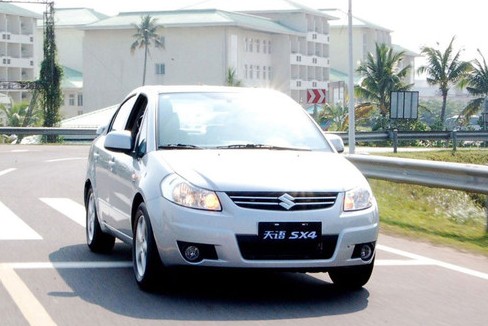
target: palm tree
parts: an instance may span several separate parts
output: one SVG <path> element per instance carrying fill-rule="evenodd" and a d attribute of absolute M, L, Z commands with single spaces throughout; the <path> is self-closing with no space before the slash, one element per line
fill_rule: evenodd
<path fill-rule="evenodd" d="M 385 44 L 376 44 L 375 55 L 369 53 L 366 61 L 357 68 L 357 71 L 362 77 L 360 84 L 355 87 L 355 95 L 366 101 L 356 106 L 355 110 L 362 112 L 364 116 L 378 109 L 381 123 L 378 127 L 381 129 L 386 129 L 387 119 L 389 112 L 391 99 L 390 95 L 392 91 L 407 91 L 414 85 L 405 83 L 406 77 L 410 71 L 411 67 L 410 65 L 401 68 L 400 64 L 404 57 L 406 51 L 395 52 L 390 47 Z"/>
<path fill-rule="evenodd" d="M 470 73 L 462 83 L 463 87 L 465 84 L 468 92 L 476 98 L 472 99 L 462 111 L 461 116 L 464 116 L 466 121 L 469 121 L 469 117 L 475 114 L 482 109 L 482 106 L 486 97 L 488 96 L 488 67 L 486 61 L 484 57 L 478 49 L 478 52 L 481 57 L 481 61 L 477 59 L 473 62 L 472 66 L 472 70 Z"/>
<path fill-rule="evenodd" d="M 395 52 L 385 44 L 376 44 L 375 55 L 369 53 L 366 61 L 357 68 L 357 72 L 363 77 L 359 85 L 355 87 L 355 95 L 370 102 L 362 103 L 360 107 L 368 106 L 378 108 L 383 117 L 388 116 L 390 105 L 390 93 L 393 91 L 406 91 L 414 85 L 405 83 L 405 78 L 411 69 L 410 64 L 400 69 L 400 62 L 404 59 L 405 51 Z"/>
<path fill-rule="evenodd" d="M 235 68 L 228 67 L 226 71 L 226 77 L 225 84 L 226 86 L 230 86 L 241 87 L 242 85 L 242 81 L 237 79 L 236 72 Z"/>
<path fill-rule="evenodd" d="M 460 57 L 461 50 L 455 52 L 453 48 L 453 44 L 455 37 L 453 37 L 450 42 L 447 48 L 442 53 L 440 50 L 425 46 L 421 48 L 421 54 L 426 56 L 427 64 L 418 68 L 417 72 L 420 74 L 427 73 L 427 84 L 438 86 L 442 97 L 442 103 L 440 119 L 442 126 L 444 126 L 445 120 L 447 98 L 449 90 L 453 86 L 460 86 L 465 77 L 472 67 L 470 63 L 461 60 Z"/>
<path fill-rule="evenodd" d="M 161 39 L 157 32 L 158 27 L 156 18 L 152 18 L 149 14 L 141 17 L 141 21 L 139 25 L 133 24 L 137 31 L 133 36 L 135 39 L 130 48 L 132 55 L 137 48 L 144 48 L 144 64 L 142 85 L 145 85 L 146 73 L 147 59 L 149 52 L 149 47 L 154 41 L 154 46 L 158 48 L 164 48 L 164 44 Z"/>
<path fill-rule="evenodd" d="M 25 119 L 27 119 L 28 113 L 28 109 L 29 103 L 25 102 L 16 103 L 10 107 L 6 107 L 2 105 L 0 107 L 0 111 L 4 112 L 7 120 L 7 126 L 14 127 L 19 127 L 24 126 Z M 27 125 L 37 124 L 41 119 L 41 115 L 42 111 L 37 110 L 32 113 L 32 115 L 30 118 L 30 123 Z"/>

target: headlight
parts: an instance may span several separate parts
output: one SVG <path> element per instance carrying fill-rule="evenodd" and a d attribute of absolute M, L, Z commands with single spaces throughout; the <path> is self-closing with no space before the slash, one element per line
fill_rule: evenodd
<path fill-rule="evenodd" d="M 175 174 L 172 174 L 164 179 L 161 184 L 162 193 L 163 197 L 179 205 L 191 208 L 215 211 L 221 211 L 221 206 L 219 200 L 215 192 L 200 188 L 193 185 L 184 179 Z"/>
<path fill-rule="evenodd" d="M 354 211 L 366 209 L 372 206 L 373 197 L 371 192 L 369 189 L 360 187 L 361 188 L 355 188 L 346 192 L 344 198 L 344 211 Z"/>

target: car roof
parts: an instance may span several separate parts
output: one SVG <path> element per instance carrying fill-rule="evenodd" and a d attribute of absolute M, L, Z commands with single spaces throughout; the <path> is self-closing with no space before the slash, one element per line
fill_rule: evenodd
<path fill-rule="evenodd" d="M 273 93 L 282 93 L 272 89 L 264 88 L 239 87 L 225 86 L 198 85 L 197 85 L 145 85 L 147 86 L 142 86 L 134 90 L 132 93 L 143 93 L 152 94 L 167 93 L 190 92 L 237 92 L 241 93 L 243 92 L 260 93 L 264 92 Z"/>

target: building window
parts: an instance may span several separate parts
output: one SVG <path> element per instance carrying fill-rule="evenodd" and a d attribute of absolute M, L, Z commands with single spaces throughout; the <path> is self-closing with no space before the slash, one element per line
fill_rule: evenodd
<path fill-rule="evenodd" d="M 265 66 L 263 66 L 263 79 L 266 80 L 267 78 L 267 67 Z"/>
<path fill-rule="evenodd" d="M 69 106 L 75 106 L 75 98 L 74 94 L 69 94 L 68 103 Z"/>
<path fill-rule="evenodd" d="M 249 51 L 248 38 L 245 38 L 244 41 L 244 51 L 247 52 Z"/>
<path fill-rule="evenodd" d="M 296 81 L 296 85 L 297 87 L 301 87 L 301 81 L 297 80 L 299 81 Z"/>
<path fill-rule="evenodd" d="M 77 106 L 81 107 L 82 105 L 83 107 L 83 96 L 82 94 L 78 94 L 77 97 Z"/>
<path fill-rule="evenodd" d="M 165 64 L 158 63 L 160 64 L 155 64 L 156 74 L 157 75 L 165 75 Z"/>
<path fill-rule="evenodd" d="M 256 51 L 258 54 L 260 51 L 260 44 L 261 44 L 260 40 L 256 39 L 255 41 Z"/>
<path fill-rule="evenodd" d="M 271 80 L 272 76 L 272 71 L 271 68 L 272 70 L 271 66 L 268 66 L 268 79 Z"/>
<path fill-rule="evenodd" d="M 317 64 L 317 58 L 313 57 L 315 58 L 312 58 L 312 63 Z"/>
<path fill-rule="evenodd" d="M 260 66 L 256 66 L 256 79 L 260 79 Z"/>
<path fill-rule="evenodd" d="M 248 79 L 248 74 L 249 74 L 248 70 L 248 66 L 246 63 L 244 66 L 245 75 L 245 79 Z"/>
<path fill-rule="evenodd" d="M 249 39 L 249 52 L 253 52 L 253 39 L 251 39 L 253 38 Z"/>
<path fill-rule="evenodd" d="M 249 79 L 253 79 L 254 78 L 253 74 L 254 76 L 254 70 L 253 72 L 254 68 L 253 65 L 250 65 L 249 78 Z"/>
<path fill-rule="evenodd" d="M 268 53 L 271 54 L 271 41 L 268 41 Z"/>

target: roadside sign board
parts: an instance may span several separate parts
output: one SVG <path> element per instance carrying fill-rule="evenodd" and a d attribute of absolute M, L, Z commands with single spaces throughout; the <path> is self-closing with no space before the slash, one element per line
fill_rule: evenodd
<path fill-rule="evenodd" d="M 390 119 L 417 119 L 418 117 L 419 91 L 392 91 L 390 98 Z"/>
<path fill-rule="evenodd" d="M 307 92 L 307 103 L 314 104 L 325 104 L 326 102 L 326 90 L 324 89 L 308 89 Z"/>

